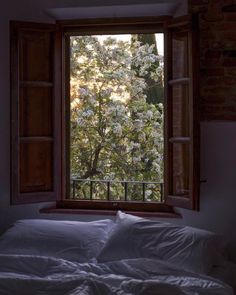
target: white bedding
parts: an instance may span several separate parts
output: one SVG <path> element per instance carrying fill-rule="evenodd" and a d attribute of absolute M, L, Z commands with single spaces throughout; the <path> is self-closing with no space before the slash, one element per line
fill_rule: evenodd
<path fill-rule="evenodd" d="M 82 263 L 90 261 L 99 254 L 101 250 L 108 238 L 111 229 L 113 228 L 114 224 L 110 219 L 87 222 L 55 220 L 31 219 L 26 220 L 19 220 L 0 237 L 0 254 L 11 254 L 47 256 L 60 258 L 75 261 Z"/>
<path fill-rule="evenodd" d="M 119 295 L 155 295 L 187 295 L 234 295 L 231 288 L 217 279 L 180 270 L 172 267 L 163 261 L 155 259 L 140 258 L 123 260 L 104 263 L 78 263 L 51 257 L 23 255 L 0 255 L 0 295 L 7 295 L 94 295 L 110 295 L 114 294 Z"/>

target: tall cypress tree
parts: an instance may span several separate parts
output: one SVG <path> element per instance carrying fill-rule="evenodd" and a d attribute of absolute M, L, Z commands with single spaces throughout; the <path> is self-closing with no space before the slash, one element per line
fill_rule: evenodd
<path fill-rule="evenodd" d="M 162 84 L 157 84 L 149 75 L 145 75 L 144 78 L 146 82 L 148 87 L 145 91 L 146 97 L 147 95 L 146 102 L 154 104 L 163 103 L 164 99 L 164 89 Z M 150 45 L 150 46 L 154 44 L 153 54 L 158 55 L 158 53 L 156 41 L 155 34 L 135 34 L 137 35 L 132 35 L 131 43 L 136 41 L 140 41 L 141 45 L 147 44 Z M 156 63 L 156 67 L 158 68 L 160 64 L 158 60 Z"/>

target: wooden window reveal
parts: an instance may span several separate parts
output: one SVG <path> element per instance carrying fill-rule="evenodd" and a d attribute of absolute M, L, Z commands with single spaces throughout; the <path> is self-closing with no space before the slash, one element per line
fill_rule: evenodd
<path fill-rule="evenodd" d="M 56 29 L 56 25 L 39 24 L 19 22 L 11 22 L 11 124 L 12 128 L 11 163 L 11 200 L 12 204 L 26 203 L 55 200 L 60 195 L 61 185 L 61 94 L 61 67 L 60 63 L 61 57 L 60 49 L 61 39 L 60 35 Z"/>

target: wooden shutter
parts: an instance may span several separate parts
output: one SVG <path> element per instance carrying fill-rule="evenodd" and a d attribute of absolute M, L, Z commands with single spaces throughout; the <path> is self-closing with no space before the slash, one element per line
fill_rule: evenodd
<path fill-rule="evenodd" d="M 198 42 L 198 18 L 196 14 L 192 16 L 180 17 L 175 19 L 169 23 L 166 30 L 165 51 L 166 98 L 165 117 L 165 199 L 167 204 L 179 207 L 197 210 L 199 197 L 199 135 L 198 102 L 199 98 L 198 73 L 199 53 Z"/>
<path fill-rule="evenodd" d="M 56 29 L 56 25 L 28 23 L 22 22 L 11 22 L 11 136 L 11 200 L 12 204 L 16 204 L 54 200 L 60 195 L 61 187 L 61 117 L 61 39 L 60 34 Z"/>

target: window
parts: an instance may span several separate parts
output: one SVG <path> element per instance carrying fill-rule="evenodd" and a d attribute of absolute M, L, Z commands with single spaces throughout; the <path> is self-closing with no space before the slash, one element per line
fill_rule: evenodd
<path fill-rule="evenodd" d="M 85 21 L 80 23 L 67 21 L 54 25 L 11 22 L 11 86 L 12 130 L 11 161 L 12 173 L 11 178 L 12 204 L 57 200 L 59 206 L 75 207 L 85 209 L 124 209 L 138 211 L 169 211 L 169 205 L 198 209 L 198 189 L 199 183 L 197 99 L 197 39 L 197 16 L 190 20 L 190 17 L 183 17 L 173 20 L 169 18 L 127 19 L 119 19 L 115 21 Z M 163 144 L 159 142 L 155 130 L 161 134 L 162 130 L 159 125 L 163 123 L 157 120 L 149 120 L 149 131 L 133 133 L 127 126 L 139 120 L 132 104 L 131 95 L 138 99 L 139 93 L 134 93 L 134 89 L 158 79 L 160 87 L 164 85 L 165 98 L 162 97 L 162 87 L 154 89 L 151 84 L 149 88 L 159 92 L 159 98 L 164 101 L 164 111 L 161 105 L 147 99 L 152 99 L 146 88 L 140 91 L 146 98 L 139 115 L 152 115 L 156 112 L 160 117 L 164 115 L 164 180 L 161 172 L 155 176 L 147 172 L 144 179 L 144 171 L 148 172 L 146 158 L 151 171 L 153 162 L 157 164 L 157 160 L 147 156 L 149 148 L 145 151 L 147 157 L 142 156 L 142 164 L 135 174 L 127 163 L 134 165 L 135 154 L 127 156 L 118 149 L 132 144 L 140 147 L 141 135 L 155 138 L 160 159 L 162 155 Z M 101 173 L 102 179 L 97 179 L 93 176 L 98 174 L 98 165 L 92 166 L 103 148 L 91 128 L 94 123 L 89 118 L 105 112 L 112 111 L 112 105 L 122 110 L 127 115 L 119 120 L 131 120 L 127 124 L 126 141 L 121 142 L 115 137 L 110 136 L 102 160 L 108 173 Z M 155 68 L 151 78 L 139 72 L 147 70 L 148 59 L 143 65 L 130 63 L 125 69 L 125 75 L 129 75 L 130 84 L 118 79 L 106 79 L 107 85 L 103 89 L 104 77 L 117 73 L 114 68 L 123 63 L 124 56 L 129 61 L 131 55 L 142 54 L 140 47 L 144 44 L 154 60 L 156 56 L 154 45 L 148 45 L 137 38 L 152 38 L 164 33 L 165 53 L 164 72 L 160 72 L 163 61 L 159 61 L 150 65 Z M 125 52 L 120 50 L 120 61 L 113 59 L 113 64 L 107 63 L 105 72 L 104 62 L 94 57 L 98 52 L 94 50 L 106 42 L 107 48 L 121 50 L 117 44 L 128 47 Z M 108 139 L 112 124 L 113 133 L 120 133 L 124 128 L 118 121 L 102 122 Z M 88 97 L 92 98 L 103 91 L 107 101 L 102 110 L 97 101 L 89 102 Z M 92 150 L 85 149 L 88 136 L 92 137 Z M 115 160 L 108 156 L 112 147 L 117 154 Z M 116 172 L 121 176 L 115 182 L 109 175 Z M 86 159 L 88 152 L 92 153 L 93 161 L 86 164 Z M 79 97 L 73 94 L 75 87 L 79 88 Z M 90 121 L 90 130 L 81 129 Z M 113 90 L 109 90 L 109 83 L 113 85 Z M 94 92 L 96 85 L 101 89 Z M 99 116 L 100 124 L 104 116 Z M 79 82 L 79 86 L 75 85 L 75 80 Z M 145 150 L 144 144 L 139 150 Z M 147 127 L 142 125 L 140 131 Z M 147 145 L 151 143 L 145 138 Z M 75 124 L 79 119 L 81 124 Z M 158 167 L 162 165 L 159 160 Z M 79 126 L 80 130 L 74 131 Z"/>

